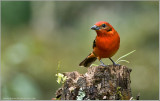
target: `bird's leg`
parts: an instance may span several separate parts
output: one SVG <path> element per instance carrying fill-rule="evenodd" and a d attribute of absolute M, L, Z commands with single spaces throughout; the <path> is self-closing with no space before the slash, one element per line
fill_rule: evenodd
<path fill-rule="evenodd" d="M 101 62 L 100 66 L 106 67 L 108 65 L 106 65 L 101 61 L 103 60 L 98 60 Z"/>
<path fill-rule="evenodd" d="M 109 58 L 112 62 L 114 66 L 120 66 L 120 64 L 116 64 L 111 58 Z"/>

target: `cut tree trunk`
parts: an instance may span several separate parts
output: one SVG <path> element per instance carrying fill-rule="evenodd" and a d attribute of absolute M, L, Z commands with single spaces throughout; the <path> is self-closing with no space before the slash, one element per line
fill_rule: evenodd
<path fill-rule="evenodd" d="M 132 70 L 126 67 L 127 66 L 121 66 L 123 65 L 117 66 L 110 65 L 106 67 L 100 66 L 94 66 L 88 67 L 88 72 L 84 74 L 81 74 L 76 71 L 63 73 L 67 78 L 62 87 L 57 90 L 56 94 L 56 98 L 62 100 L 128 100 L 132 97 L 130 85 L 131 81 L 130 78 L 130 74 Z"/>

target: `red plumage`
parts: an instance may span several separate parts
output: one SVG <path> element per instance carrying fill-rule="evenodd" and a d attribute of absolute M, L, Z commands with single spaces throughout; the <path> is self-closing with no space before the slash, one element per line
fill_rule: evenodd
<path fill-rule="evenodd" d="M 79 65 L 82 66 L 87 67 L 91 65 L 96 59 L 94 58 L 98 58 L 102 64 L 103 65 L 104 65 L 102 61 L 101 62 L 101 58 L 108 58 L 112 61 L 114 65 L 116 65 L 112 59 L 111 58 L 117 51 L 119 49 L 120 43 L 120 38 L 118 33 L 109 23 L 104 21 L 99 21 L 101 22 L 97 22 L 91 29 L 95 30 L 97 34 L 95 41 L 94 39 L 93 47 L 93 51 L 90 55 L 86 57 L 86 59 L 82 61 Z M 88 61 L 88 59 L 91 60 L 93 61 Z"/>

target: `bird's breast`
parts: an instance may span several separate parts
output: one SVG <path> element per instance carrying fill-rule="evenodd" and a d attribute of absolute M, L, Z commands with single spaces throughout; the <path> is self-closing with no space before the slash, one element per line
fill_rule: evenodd
<path fill-rule="evenodd" d="M 114 34 L 116 35 L 108 36 L 102 36 L 104 37 L 100 36 L 97 36 L 96 39 L 96 47 L 94 48 L 94 52 L 98 57 L 103 58 L 108 58 L 113 56 L 117 51 L 119 49 L 120 39 L 118 34 Z"/>

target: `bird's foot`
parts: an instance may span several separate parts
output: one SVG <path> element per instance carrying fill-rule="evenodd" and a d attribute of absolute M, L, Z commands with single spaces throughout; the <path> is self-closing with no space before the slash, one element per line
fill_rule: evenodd
<path fill-rule="evenodd" d="M 109 66 L 104 64 L 105 63 L 102 64 L 101 62 L 100 66 L 107 67 Z"/>
<path fill-rule="evenodd" d="M 118 64 L 114 63 L 113 66 L 120 66 L 120 64 Z"/>
<path fill-rule="evenodd" d="M 111 58 L 108 58 L 112 61 L 114 67 L 115 66 L 120 66 L 120 64 L 116 64 Z"/>
<path fill-rule="evenodd" d="M 109 66 L 107 65 L 105 65 L 102 61 L 102 60 L 99 61 L 101 62 L 100 66 L 107 67 Z"/>

